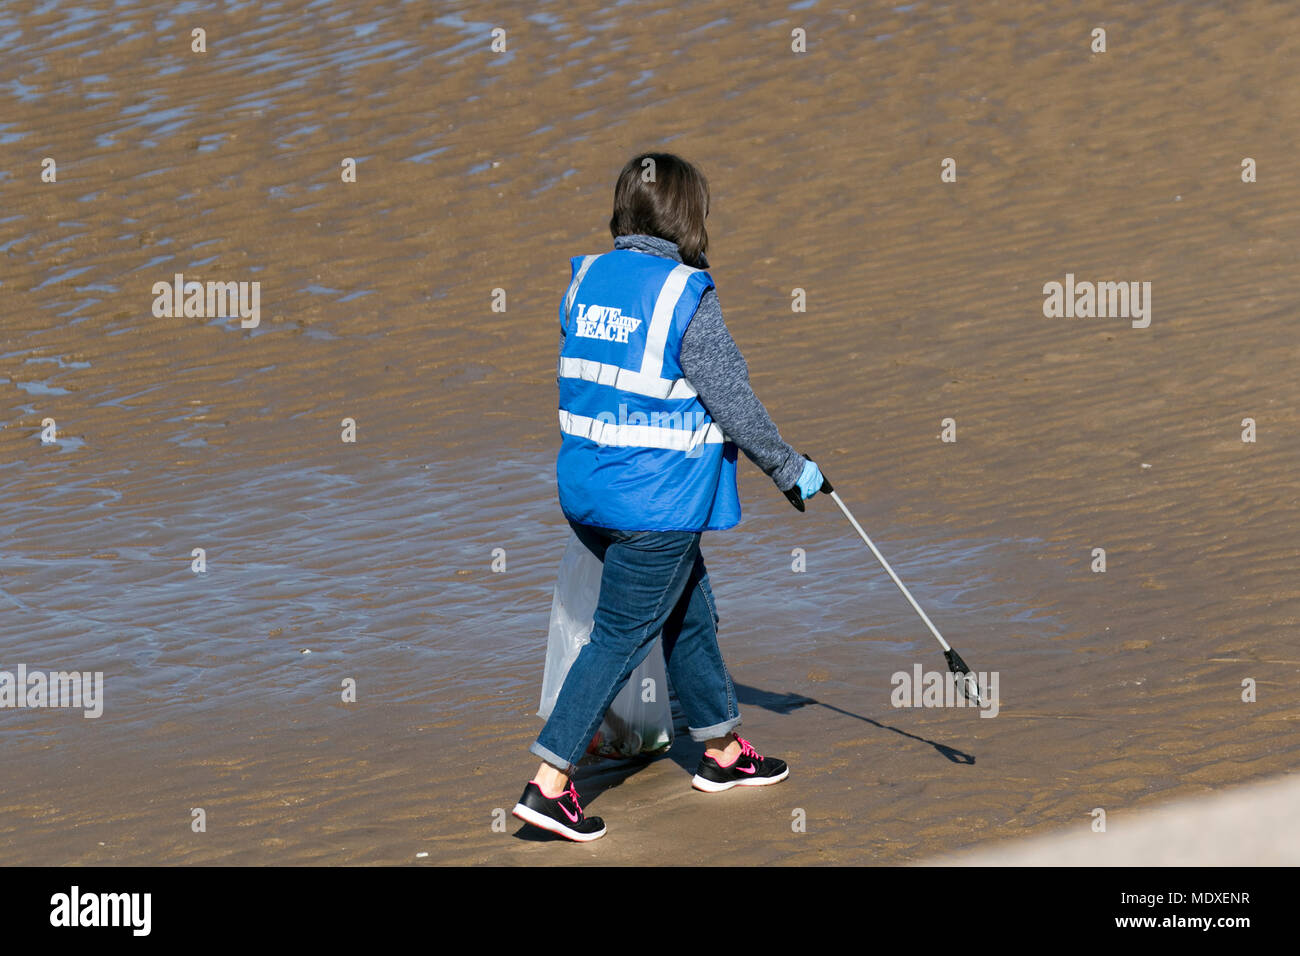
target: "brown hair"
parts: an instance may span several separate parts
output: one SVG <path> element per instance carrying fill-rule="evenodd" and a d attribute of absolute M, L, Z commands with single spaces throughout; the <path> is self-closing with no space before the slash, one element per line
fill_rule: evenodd
<path fill-rule="evenodd" d="M 703 268 L 708 239 L 705 224 L 709 203 L 708 181 L 695 166 L 676 155 L 665 153 L 643 153 L 635 156 L 623 167 L 616 185 L 610 231 L 614 237 L 641 234 L 659 237 L 677 244 L 685 264 Z"/>

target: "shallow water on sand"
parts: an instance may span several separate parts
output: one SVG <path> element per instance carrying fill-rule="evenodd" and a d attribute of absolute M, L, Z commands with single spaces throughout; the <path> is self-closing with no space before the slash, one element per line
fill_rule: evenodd
<path fill-rule="evenodd" d="M 33 669 L 105 671 L 114 721 L 122 730 L 205 708 L 293 707 L 328 695 L 344 675 L 354 677 L 377 703 L 420 702 L 436 717 L 456 716 L 464 706 L 457 688 L 488 694 L 517 693 L 539 681 L 551 587 L 568 532 L 555 501 L 551 458 L 491 463 L 492 481 L 467 491 L 445 465 L 368 461 L 359 454 L 332 467 L 240 469 L 236 480 L 209 471 L 161 482 L 154 475 L 80 472 L 60 455 L 28 473 L 35 492 L 10 514 L 1 601 L 20 612 L 24 627 L 7 641 L 6 656 Z M 898 656 L 916 651 L 929 634 L 884 609 L 906 610 L 865 549 L 846 537 L 820 548 L 783 521 L 753 521 L 741 543 L 710 534 L 705 544 L 729 633 L 742 635 L 749 653 L 778 655 L 811 651 L 821 642 L 871 640 Z M 1011 606 L 995 571 L 1035 544 L 953 540 L 893 547 L 895 561 L 937 618 L 1025 626 L 1035 608 Z M 796 573 L 794 549 L 803 547 L 806 571 Z M 194 548 L 203 548 L 204 570 L 195 571 Z M 22 730 L 22 718 L 0 727 L 0 733 Z"/>

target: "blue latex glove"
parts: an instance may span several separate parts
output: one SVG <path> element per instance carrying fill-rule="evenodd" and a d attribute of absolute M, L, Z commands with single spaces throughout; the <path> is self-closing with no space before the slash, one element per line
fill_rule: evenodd
<path fill-rule="evenodd" d="M 796 484 L 805 500 L 814 496 L 822 487 L 824 479 L 816 463 L 809 459 L 806 459 L 804 467 Z"/>

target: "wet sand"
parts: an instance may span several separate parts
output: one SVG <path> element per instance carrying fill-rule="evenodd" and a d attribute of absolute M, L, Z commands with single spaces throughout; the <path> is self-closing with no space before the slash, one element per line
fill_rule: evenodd
<path fill-rule="evenodd" d="M 1287 3 L 1149 3 L 1134 11 L 918 3 L 866 13 L 762 2 L 660 11 L 597 4 L 369 5 L 327 16 L 303 3 L 245 4 L 179 16 L 95 3 L 0 13 L 0 81 L 11 104 L 0 126 L 0 556 L 0 668 L 104 670 L 105 714 L 0 710 L 0 745 L 10 768 L 0 792 L 0 863 L 900 863 L 1088 824 L 1093 807 L 1124 815 L 1300 768 L 1296 710 L 1300 419 L 1290 127 L 1300 101 L 1297 14 Z M 669 148 L 701 164 L 713 187 L 710 258 L 725 316 L 785 437 L 814 456 L 939 627 L 975 669 L 1000 672 L 1001 712 L 891 707 L 891 674 L 944 664 L 931 638 L 828 501 L 797 516 L 762 474 L 742 465 L 743 526 L 704 541 L 748 738 L 792 764 L 790 781 L 771 789 L 706 797 L 688 786 L 700 750 L 682 735 L 667 756 L 643 766 L 594 768 L 577 783 L 611 836 L 579 847 L 492 825 L 530 776 L 551 587 L 566 533 L 554 497 L 554 322 L 571 255 L 605 250 L 613 176 L 642 148 Z M 180 273 L 197 280 L 262 281 L 261 321 L 152 316 L 152 285 Z M 1065 278 L 1152 282 L 1152 321 L 1044 318 L 1042 286 Z M 1108 29 L 1108 53 L 1088 52 L 1092 27 Z M 189 53 L 192 27 L 207 29 L 208 54 Z M 44 156 L 57 159 L 58 183 L 38 181 Z M 342 158 L 358 159 L 357 183 L 339 182 Z M 792 28 L 808 30 L 808 53 L 790 53 Z M 492 26 L 507 29 L 507 52 L 490 52 Z M 58 444 L 40 443 L 44 417 L 57 420 Z M 807 550 L 808 573 L 790 572 L 792 548 Z M 208 572 L 190 572 L 192 548 L 207 549 Z M 944 157 L 957 160 L 957 183 L 939 182 Z M 1240 181 L 1245 156 L 1258 161 L 1259 182 Z M 344 417 L 357 421 L 357 444 L 339 441 Z M 789 311 L 793 288 L 807 290 L 807 313 Z M 1242 418 L 1257 420 L 1258 441 L 1241 442 Z M 1107 573 L 1089 570 L 1095 547 L 1106 548 Z M 945 417 L 957 421 L 956 443 L 938 440 Z"/>

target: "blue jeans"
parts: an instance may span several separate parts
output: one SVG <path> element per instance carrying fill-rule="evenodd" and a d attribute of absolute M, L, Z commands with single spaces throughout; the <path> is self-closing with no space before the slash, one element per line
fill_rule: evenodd
<path fill-rule="evenodd" d="M 699 546 L 701 533 L 621 531 L 570 523 L 579 540 L 604 563 L 591 640 L 583 646 L 567 674 L 551 714 L 530 752 L 572 775 L 612 701 L 653 646 L 656 636 L 661 636 L 668 676 L 685 714 L 692 740 L 703 741 L 724 736 L 741 723 L 736 695 L 716 640 L 717 611 Z"/>

